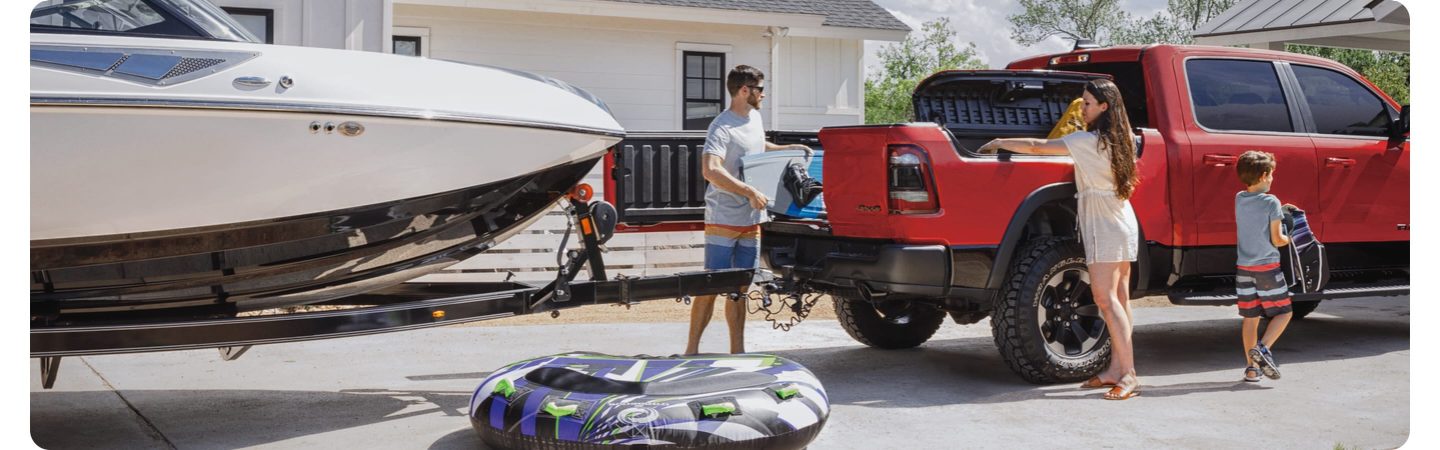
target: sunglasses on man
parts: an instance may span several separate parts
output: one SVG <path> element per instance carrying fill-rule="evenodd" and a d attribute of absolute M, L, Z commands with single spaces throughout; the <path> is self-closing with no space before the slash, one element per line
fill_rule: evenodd
<path fill-rule="evenodd" d="M 752 85 L 747 85 L 746 87 L 750 88 L 752 90 L 756 93 L 763 93 L 763 92 L 765 88 L 764 86 Z"/>

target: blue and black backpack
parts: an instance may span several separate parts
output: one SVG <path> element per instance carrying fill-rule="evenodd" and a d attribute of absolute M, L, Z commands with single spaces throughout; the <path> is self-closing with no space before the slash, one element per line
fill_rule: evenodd
<path fill-rule="evenodd" d="M 1310 228 L 1304 211 L 1297 209 L 1286 209 L 1283 223 L 1292 243 L 1281 250 L 1281 265 L 1292 293 L 1298 294 L 1319 292 L 1324 288 L 1328 280 L 1328 264 L 1324 245 L 1316 239 Z"/>

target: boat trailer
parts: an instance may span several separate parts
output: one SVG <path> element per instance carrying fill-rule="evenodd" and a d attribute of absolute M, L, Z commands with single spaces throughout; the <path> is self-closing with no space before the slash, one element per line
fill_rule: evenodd
<path fill-rule="evenodd" d="M 756 270 L 738 269 L 682 273 L 662 276 L 636 277 L 617 276 L 607 280 L 601 246 L 613 233 L 618 219 L 614 207 L 603 200 L 589 201 L 591 189 L 582 185 L 560 202 L 570 219 L 571 230 L 578 224 L 583 245 L 580 249 L 567 250 L 569 229 L 559 246 L 566 260 L 560 264 L 556 279 L 544 285 L 516 282 L 430 283 L 404 283 L 389 288 L 321 303 L 316 305 L 342 305 L 349 309 L 167 322 L 49 326 L 32 324 L 30 332 L 30 357 L 40 358 L 42 384 L 45 389 L 53 388 L 61 357 L 217 348 L 225 361 L 237 359 L 253 345 L 328 339 L 409 330 L 546 312 L 557 318 L 562 309 L 599 304 L 627 305 L 645 300 L 682 299 L 700 295 L 728 294 L 755 281 Z M 575 281 L 578 272 L 588 264 L 590 280 Z"/>

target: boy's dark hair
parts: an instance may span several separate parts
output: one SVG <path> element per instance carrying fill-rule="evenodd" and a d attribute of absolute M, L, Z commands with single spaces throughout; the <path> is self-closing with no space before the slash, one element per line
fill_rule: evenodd
<path fill-rule="evenodd" d="M 1273 171 L 1276 166 L 1276 162 L 1272 153 L 1251 150 L 1244 153 L 1239 157 L 1236 170 L 1240 180 L 1247 186 L 1252 186 L 1259 182 L 1264 175 Z"/>
<path fill-rule="evenodd" d="M 741 87 L 748 86 L 752 86 L 764 80 L 764 75 L 759 69 L 746 65 L 738 65 L 729 72 L 726 79 L 727 90 L 732 97 L 738 94 Z"/>

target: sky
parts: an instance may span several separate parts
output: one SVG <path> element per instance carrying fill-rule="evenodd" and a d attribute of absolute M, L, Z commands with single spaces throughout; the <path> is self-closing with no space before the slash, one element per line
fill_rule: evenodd
<path fill-rule="evenodd" d="M 941 17 L 949 17 L 952 28 L 958 32 L 957 46 L 964 46 L 966 42 L 974 42 L 981 59 L 992 68 L 1002 68 L 1011 61 L 1040 54 L 1062 52 L 1072 47 L 1073 43 L 1057 37 L 1028 47 L 1018 44 L 1011 39 L 1011 27 L 1007 17 L 1023 11 L 1018 1 L 976 0 L 871 0 L 889 11 L 897 18 L 917 32 L 923 23 Z M 1167 0 L 1120 0 L 1120 5 L 1134 16 L 1149 17 L 1165 9 Z M 881 41 L 866 41 L 866 68 L 873 67 L 878 61 L 876 54 L 880 48 L 889 43 Z"/>

